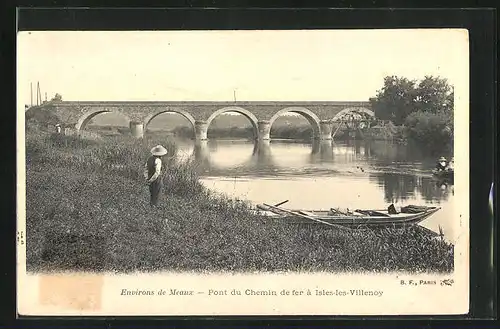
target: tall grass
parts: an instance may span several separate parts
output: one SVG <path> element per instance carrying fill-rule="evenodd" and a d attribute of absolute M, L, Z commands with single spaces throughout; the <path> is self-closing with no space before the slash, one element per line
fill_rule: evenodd
<path fill-rule="evenodd" d="M 102 141 L 90 141 L 68 136 L 28 134 L 27 139 L 27 264 L 29 271 L 75 270 L 128 272 L 165 270 L 184 271 L 231 271 L 235 272 L 266 271 L 449 271 L 453 270 L 453 246 L 444 241 L 434 239 L 418 228 L 384 230 L 380 231 L 364 230 L 341 232 L 321 227 L 275 224 L 252 212 L 249 203 L 233 199 L 206 189 L 199 181 L 195 162 L 178 162 L 175 144 L 169 141 L 121 139 Z M 160 142 L 167 147 L 170 155 L 164 180 L 166 190 L 158 208 L 149 208 L 148 189 L 141 176 L 143 164 L 150 148 Z"/>

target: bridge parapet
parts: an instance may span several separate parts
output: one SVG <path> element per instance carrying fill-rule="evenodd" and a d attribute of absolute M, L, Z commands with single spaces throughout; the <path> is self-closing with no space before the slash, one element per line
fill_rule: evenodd
<path fill-rule="evenodd" d="M 93 117 L 101 113 L 112 112 L 121 114 L 130 122 L 130 126 L 136 136 L 141 137 L 149 122 L 157 115 L 167 112 L 174 112 L 183 115 L 195 128 L 197 138 L 206 139 L 206 131 L 212 121 L 219 115 L 225 112 L 237 112 L 247 117 L 252 124 L 259 139 L 269 139 L 268 132 L 273 123 L 279 116 L 289 112 L 294 112 L 302 115 L 311 123 L 315 136 L 321 138 L 327 138 L 331 130 L 330 124 L 337 119 L 339 114 L 345 113 L 352 109 L 357 110 L 361 109 L 367 113 L 371 113 L 369 102 L 347 102 L 325 101 L 295 102 L 259 101 L 237 102 L 188 102 L 135 101 L 117 102 L 106 102 L 102 101 L 84 102 L 63 101 L 59 102 L 48 102 L 40 106 L 29 109 L 25 112 L 27 117 L 36 112 L 43 112 L 57 119 L 66 126 L 73 127 L 78 131 L 84 128 Z"/>

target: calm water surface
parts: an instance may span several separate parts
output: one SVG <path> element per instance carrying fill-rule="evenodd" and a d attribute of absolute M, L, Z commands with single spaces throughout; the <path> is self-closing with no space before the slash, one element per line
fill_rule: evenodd
<path fill-rule="evenodd" d="M 187 142 L 181 143 L 180 154 L 186 158 L 194 153 L 196 159 L 202 169 L 202 182 L 209 188 L 242 199 L 248 200 L 254 204 L 266 202 L 272 204 L 288 199 L 287 207 L 306 209 L 328 209 L 332 207 L 355 209 L 384 209 L 393 202 L 397 207 L 410 204 L 439 206 L 443 209 L 424 221 L 421 225 L 436 231 L 442 226 L 446 237 L 451 237 L 453 233 L 453 221 L 457 220 L 453 213 L 454 188 L 452 184 L 436 181 L 431 174 L 435 161 L 435 157 L 430 158 L 419 154 L 418 150 L 411 150 L 408 146 L 385 142 L 363 142 L 365 141 L 299 143 L 288 141 L 276 141 L 256 143 L 245 141 L 214 140 L 200 143 Z"/>

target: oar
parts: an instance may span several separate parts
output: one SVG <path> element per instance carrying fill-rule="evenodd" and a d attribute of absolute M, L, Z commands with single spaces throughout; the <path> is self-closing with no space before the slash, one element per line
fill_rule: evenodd
<path fill-rule="evenodd" d="M 288 200 L 284 200 L 286 201 L 283 201 L 279 203 L 274 205 L 274 207 L 279 207 L 279 206 L 284 204 L 290 201 Z"/>
<path fill-rule="evenodd" d="M 348 230 L 348 228 L 335 224 L 329 223 L 303 214 L 292 211 L 279 208 L 280 211 L 291 214 L 292 215 L 304 218 L 311 220 L 330 226 L 335 227 L 342 230 Z M 269 205 L 264 203 L 265 206 L 272 208 L 278 208 L 271 205 Z"/>
<path fill-rule="evenodd" d="M 268 211 L 278 215 L 284 215 L 289 213 L 285 213 L 282 208 L 274 207 L 269 206 L 265 204 L 260 205 L 259 203 L 256 207 L 257 207 L 257 209 L 264 211 Z"/>

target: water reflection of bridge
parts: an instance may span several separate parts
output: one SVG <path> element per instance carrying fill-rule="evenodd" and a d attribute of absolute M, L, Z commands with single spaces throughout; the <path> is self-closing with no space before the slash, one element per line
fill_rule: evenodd
<path fill-rule="evenodd" d="M 335 163 L 348 163 L 352 160 L 360 157 L 366 159 L 371 156 L 371 148 L 363 143 L 357 142 L 347 146 L 343 145 L 336 145 L 332 140 L 312 140 L 310 146 L 310 151 L 304 164 Z M 279 159 L 279 155 L 275 155 L 271 150 L 271 146 L 274 142 L 267 140 L 253 141 L 253 148 L 246 161 L 243 163 L 238 164 L 238 168 L 252 170 L 252 169 L 275 168 L 280 167 L 277 163 Z M 196 141 L 194 148 L 193 155 L 197 163 L 206 169 L 214 167 L 211 153 L 217 149 L 217 145 L 205 140 L 206 141 Z"/>
<path fill-rule="evenodd" d="M 340 172 L 349 173 L 354 165 L 365 165 L 372 170 L 366 174 L 368 180 L 376 182 L 384 192 L 384 198 L 388 203 L 405 201 L 414 198 L 419 194 L 427 202 L 437 202 L 448 199 L 453 192 L 453 186 L 436 180 L 430 176 L 425 176 L 425 165 L 408 164 L 409 168 L 397 162 L 398 157 L 380 158 L 372 147 L 368 144 L 358 142 L 346 145 L 337 145 L 331 141 L 313 141 L 308 152 L 304 150 L 307 154 L 299 155 L 295 153 L 290 159 L 285 148 L 272 149 L 273 141 L 256 141 L 251 147 L 249 144 L 248 157 L 240 152 L 237 157 L 241 160 L 234 163 L 228 157 L 233 155 L 222 153 L 222 159 L 225 164 L 218 164 L 214 155 L 217 150 L 217 144 L 209 141 L 199 141 L 195 143 L 193 155 L 196 162 L 203 173 L 215 176 L 273 176 L 293 174 L 302 175 L 334 174 Z M 300 163 L 289 164 L 288 160 L 297 161 Z M 333 166 L 321 166 L 324 164 L 336 164 Z M 363 169 L 359 168 L 358 173 L 362 175 Z M 298 158 L 292 159 L 297 155 Z"/>
<path fill-rule="evenodd" d="M 224 168 L 224 171 L 233 170 L 244 172 L 244 171 L 273 172 L 280 167 L 275 155 L 271 152 L 271 140 L 261 140 L 253 142 L 253 148 L 247 159 L 242 163 L 235 165 L 234 168 Z M 334 161 L 335 155 L 334 149 L 332 141 L 324 140 L 313 140 L 311 146 L 309 155 L 305 163 L 330 163 Z M 204 170 L 217 171 L 217 166 L 213 164 L 211 145 L 209 141 L 196 141 L 194 147 L 193 156 L 198 166 Z"/>

